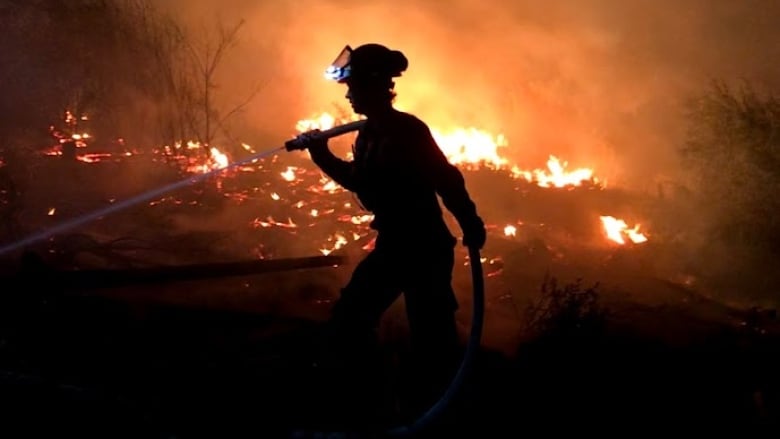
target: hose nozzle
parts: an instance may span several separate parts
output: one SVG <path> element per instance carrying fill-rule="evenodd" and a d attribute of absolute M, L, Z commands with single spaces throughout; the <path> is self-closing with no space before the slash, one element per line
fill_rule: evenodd
<path fill-rule="evenodd" d="M 352 122 L 334 127 L 326 130 L 318 131 L 311 131 L 301 134 L 285 143 L 285 148 L 287 151 L 300 150 L 306 150 L 311 141 L 318 140 L 323 140 L 342 135 L 354 131 L 358 130 L 365 124 L 366 120 L 361 120 Z"/>

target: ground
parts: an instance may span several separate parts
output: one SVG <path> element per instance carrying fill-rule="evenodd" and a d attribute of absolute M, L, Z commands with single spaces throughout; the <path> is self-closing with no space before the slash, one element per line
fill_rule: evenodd
<path fill-rule="evenodd" d="M 263 285 L 265 279 L 281 286 L 299 273 L 148 287 L 131 291 L 110 290 L 74 295 L 55 291 L 42 295 L 21 285 L 5 293 L 0 370 L 6 434 L 20 430 L 25 437 L 44 430 L 77 436 L 187 437 L 276 436 L 294 427 L 349 429 L 361 423 L 344 399 L 349 387 L 335 389 L 311 363 L 316 331 L 326 315 L 327 301 L 312 293 L 294 293 L 272 300 L 235 288 L 250 282 Z M 519 434 L 540 429 L 552 433 L 560 429 L 601 432 L 624 425 L 644 425 L 663 429 L 683 427 L 701 429 L 737 428 L 750 432 L 776 426 L 780 407 L 777 368 L 780 357 L 777 326 L 770 313 L 744 313 L 704 301 L 652 305 L 604 300 L 608 312 L 598 323 L 592 315 L 582 315 L 574 326 L 546 326 L 539 332 L 517 330 L 517 337 L 497 336 L 509 327 L 488 294 L 485 340 L 473 374 L 440 428 L 476 436 L 501 431 Z M 403 361 L 405 335 L 400 304 L 391 309 L 383 326 L 385 368 L 377 371 L 390 387 L 376 398 L 388 421 L 402 419 L 393 407 L 403 375 L 394 368 Z M 465 305 L 459 317 L 467 332 L 469 307 Z M 325 269 L 309 270 L 308 277 L 329 277 Z M 228 291 L 243 297 L 224 298 Z M 210 307 L 204 298 L 211 295 Z"/>
<path fill-rule="evenodd" d="M 404 386 L 407 335 L 401 300 L 393 306 L 382 321 L 382 359 L 367 374 L 377 386 L 375 392 L 353 393 L 370 388 L 356 379 L 339 385 L 331 375 L 316 366 L 316 340 L 338 290 L 364 252 L 364 237 L 337 252 L 348 258 L 342 265 L 276 273 L 107 288 L 65 288 L 52 276 L 29 270 L 32 259 L 19 252 L 5 256 L 0 264 L 4 285 L 0 310 L 0 418 L 4 437 L 26 437 L 47 434 L 99 437 L 286 437 L 295 429 L 348 431 L 366 423 L 370 414 L 375 425 L 392 425 L 416 419 L 417 413 L 403 409 L 415 398 Z M 641 246 L 606 246 L 578 212 L 590 213 L 594 205 L 629 205 L 625 194 L 535 192 L 521 204 L 520 217 L 560 218 L 549 223 L 518 225 L 520 238 L 506 237 L 493 227 L 485 251 L 486 308 L 484 332 L 475 367 L 452 405 L 428 436 L 518 436 L 539 431 L 552 435 L 569 430 L 584 434 L 624 434 L 635 431 L 738 431 L 741 437 L 773 431 L 780 420 L 780 328 L 773 306 L 717 294 L 676 262 L 672 239 L 655 239 Z M 89 267 L 112 268 L 196 263 L 257 257 L 249 248 L 258 241 L 277 257 L 310 256 L 318 244 L 298 228 L 274 241 L 249 225 L 265 199 L 279 189 L 249 190 L 250 203 L 229 204 L 219 191 L 199 191 L 197 204 L 144 205 L 29 249 L 57 271 Z M 74 200 L 91 207 L 108 185 L 58 186 L 66 194 L 50 195 L 50 183 L 28 190 L 23 227 L 49 227 L 81 206 L 66 202 L 52 219 L 45 216 L 53 200 Z M 469 265 L 457 264 L 454 281 L 460 304 L 458 319 L 464 342 L 470 329 L 472 306 Z M 85 181 L 110 181 L 111 168 L 77 174 Z M 495 207 L 505 206 L 518 195 L 509 189 Z M 144 166 L 155 181 L 171 177 Z M 280 197 L 294 203 L 306 189 Z M 317 227 L 307 229 L 312 236 L 325 237 Z M 466 263 L 464 249 L 458 249 L 458 259 Z M 486 174 L 485 188 L 496 177 Z M 122 199 L 135 190 L 125 187 Z M 140 175 L 120 165 L 128 175 Z"/>

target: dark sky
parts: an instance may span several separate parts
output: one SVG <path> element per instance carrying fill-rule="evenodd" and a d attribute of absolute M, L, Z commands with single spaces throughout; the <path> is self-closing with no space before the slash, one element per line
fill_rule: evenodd
<path fill-rule="evenodd" d="M 575 165 L 593 165 L 601 175 L 626 184 L 647 182 L 672 175 L 679 170 L 675 149 L 681 141 L 685 125 L 680 112 L 682 101 L 705 89 L 712 78 L 734 83 L 747 79 L 759 87 L 780 87 L 780 3 L 767 0 L 681 0 L 677 1 L 623 0 L 420 1 L 402 0 L 372 1 L 163 0 L 159 3 L 192 24 L 246 19 L 240 45 L 222 67 L 222 93 L 237 98 L 258 81 L 264 86 L 247 113 L 261 130 L 281 139 L 291 134 L 296 120 L 344 103 L 344 88 L 324 81 L 322 71 L 345 45 L 377 41 L 406 52 L 411 66 L 397 86 L 399 107 L 415 113 L 439 129 L 464 125 L 506 134 L 510 144 L 507 155 L 530 168 L 541 165 L 548 154 L 558 154 Z"/>

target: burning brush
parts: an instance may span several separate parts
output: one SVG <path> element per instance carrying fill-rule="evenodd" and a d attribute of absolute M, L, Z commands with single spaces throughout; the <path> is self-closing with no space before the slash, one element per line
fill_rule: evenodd
<path fill-rule="evenodd" d="M 198 142 L 180 142 L 171 147 L 156 149 L 151 155 L 128 151 L 113 156 L 112 162 L 131 157 L 163 157 L 166 163 L 174 163 L 193 176 L 185 181 L 140 196 L 153 207 L 171 203 L 178 205 L 198 205 L 194 199 L 188 201 L 167 193 L 172 188 L 213 180 L 220 195 L 239 204 L 254 200 L 269 208 L 266 213 L 246 220 L 251 228 L 262 232 L 261 243 L 272 237 L 268 233 L 273 230 L 296 235 L 297 240 L 320 242 L 311 249 L 325 255 L 344 248 L 357 246 L 364 250 L 371 250 L 370 215 L 360 211 L 352 196 L 318 171 L 301 164 L 296 166 L 277 159 L 276 152 L 299 150 L 303 137 L 314 135 L 334 137 L 359 129 L 364 122 L 353 116 L 338 118 L 328 113 L 322 113 L 297 123 L 298 136 L 287 142 L 284 147 L 258 154 L 250 145 L 242 144 L 244 150 L 251 154 L 248 158 L 232 163 L 229 156 L 216 147 L 209 146 L 209 154 L 192 154 L 188 151 L 204 149 Z M 470 173 L 484 174 L 486 187 L 495 187 L 495 179 L 499 178 L 512 185 L 501 203 L 500 214 L 489 225 L 489 230 L 507 240 L 525 240 L 529 229 L 537 220 L 541 226 L 551 220 L 544 215 L 530 219 L 524 209 L 508 217 L 506 207 L 539 202 L 554 203 L 568 191 L 592 190 L 588 196 L 595 196 L 606 187 L 589 167 L 569 168 L 568 163 L 551 154 L 545 168 L 529 169 L 513 164 L 501 152 L 508 144 L 505 137 L 474 128 L 458 128 L 447 130 L 432 128 L 432 133 L 443 151 L 450 161 Z M 638 245 L 648 241 L 648 235 L 637 226 L 630 227 L 624 220 L 601 214 L 598 231 L 606 242 L 618 245 Z M 89 153 L 77 156 L 83 163 L 94 163 L 103 161 L 112 154 Z M 99 211 L 101 216 L 123 207 L 112 200 L 112 206 Z M 259 187 L 253 173 L 264 173 L 267 177 Z M 532 200 L 517 198 L 530 190 L 537 193 Z M 275 256 L 269 253 L 265 250 L 251 251 L 262 258 Z M 53 204 L 48 212 L 52 216 L 60 213 Z M 82 141 L 90 136 L 81 132 Z"/>

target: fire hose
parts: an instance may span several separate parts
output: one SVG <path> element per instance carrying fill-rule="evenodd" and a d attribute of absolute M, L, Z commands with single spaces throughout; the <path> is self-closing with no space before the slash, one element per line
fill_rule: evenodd
<path fill-rule="evenodd" d="M 313 431 L 297 430 L 292 432 L 291 437 L 295 439 L 327 439 L 390 438 L 408 438 L 415 437 L 429 427 L 444 414 L 463 387 L 467 377 L 471 374 L 481 343 L 484 315 L 484 278 L 479 247 L 468 247 L 471 270 L 473 302 L 471 329 L 465 351 L 458 370 L 447 388 L 438 400 L 426 411 L 410 424 L 389 428 L 384 431 L 374 432 L 370 434 L 362 434 L 357 432 L 341 431 Z M 361 120 L 332 128 L 329 130 L 306 133 L 287 142 L 285 146 L 288 150 L 305 149 L 307 141 L 314 139 L 326 139 L 359 129 L 366 122 Z"/>
<path fill-rule="evenodd" d="M 426 411 L 410 424 L 394 427 L 371 434 L 345 431 L 333 431 L 329 432 L 297 430 L 292 432 L 291 439 L 346 439 L 411 438 L 417 436 L 428 428 L 444 414 L 463 387 L 467 378 L 472 372 L 480 347 L 484 316 L 484 280 L 479 249 L 469 246 L 469 253 L 472 281 L 473 305 L 471 328 L 465 352 L 457 372 L 447 388 L 439 399 Z"/>
<path fill-rule="evenodd" d="M 465 352 L 459 368 L 449 386 L 441 397 L 433 406 L 410 425 L 397 427 L 387 431 L 385 436 L 394 438 L 407 437 L 414 437 L 428 427 L 443 414 L 463 387 L 467 378 L 471 373 L 480 348 L 484 317 L 484 280 L 482 268 L 480 250 L 475 247 L 469 247 L 469 253 L 472 281 L 473 304 L 471 328 Z"/>

